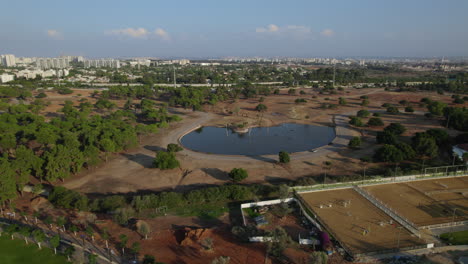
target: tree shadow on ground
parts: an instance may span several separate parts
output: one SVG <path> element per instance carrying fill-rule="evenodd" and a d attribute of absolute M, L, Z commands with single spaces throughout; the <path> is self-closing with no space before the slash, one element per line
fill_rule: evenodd
<path fill-rule="evenodd" d="M 217 168 L 203 168 L 202 171 L 214 178 L 220 180 L 226 181 L 230 180 L 230 179 L 227 172 L 221 170 Z"/>
<path fill-rule="evenodd" d="M 146 145 L 143 147 L 148 150 L 156 152 L 159 151 L 166 151 L 166 149 L 158 146 L 154 146 Z"/>
<path fill-rule="evenodd" d="M 277 163 L 277 160 L 263 156 L 255 155 L 245 155 L 248 157 L 256 160 L 263 161 L 269 163 Z"/>
<path fill-rule="evenodd" d="M 146 168 L 153 168 L 153 165 L 154 157 L 144 154 L 139 153 L 132 155 L 133 154 L 122 153 L 124 154 L 120 154 L 128 159 L 141 165 Z"/>

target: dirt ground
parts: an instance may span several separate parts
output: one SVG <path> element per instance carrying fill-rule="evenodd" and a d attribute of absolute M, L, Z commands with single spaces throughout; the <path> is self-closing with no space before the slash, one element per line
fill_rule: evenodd
<path fill-rule="evenodd" d="M 457 178 L 451 178 L 430 180 L 416 181 L 405 183 L 388 184 L 364 187 L 367 190 L 373 195 L 403 216 L 411 221 L 416 225 L 420 227 L 430 225 L 452 222 L 452 218 L 456 221 L 461 221 L 468 220 L 468 200 L 467 196 L 468 188 L 468 177 L 459 177 Z"/>
<path fill-rule="evenodd" d="M 352 189 L 340 189 L 338 190 L 313 192 L 300 194 L 303 199 L 311 210 L 321 219 L 322 224 L 326 225 L 328 230 L 332 232 L 332 235 L 354 253 L 366 253 L 384 250 L 394 249 L 398 247 L 398 236 L 399 238 L 399 247 L 402 248 L 425 244 L 420 240 L 393 220 L 387 215 Z M 350 204 L 345 207 L 343 202 L 350 201 Z M 319 208 L 321 204 L 323 208 Z"/>
<path fill-rule="evenodd" d="M 432 120 L 422 117 L 423 109 L 418 107 L 419 100 L 424 97 L 451 102 L 450 96 L 433 93 L 419 93 L 409 92 L 401 93 L 384 91 L 381 87 L 370 89 L 349 89 L 333 95 L 320 94 L 313 89 L 303 89 L 306 95 L 299 95 L 300 88 L 295 96 L 287 95 L 287 89 L 282 90 L 280 95 L 267 96 L 262 103 L 269 108 L 261 117 L 254 109 L 259 102 L 259 97 L 254 99 L 239 99 L 235 101 L 221 102 L 213 106 L 205 106 L 205 112 L 193 112 L 179 108 L 169 109 L 174 114 L 179 114 L 184 120 L 171 124 L 170 128 L 162 129 L 155 135 L 142 137 L 140 146 L 124 153 L 118 153 L 97 168 L 86 170 L 64 182 L 64 186 L 87 193 L 121 193 L 191 188 L 213 184 L 222 184 L 228 182 L 227 172 L 236 167 L 243 167 L 250 173 L 246 183 L 260 183 L 293 180 L 306 176 L 314 176 L 320 178 L 324 172 L 323 161 L 331 161 L 333 165 L 327 175 L 360 175 L 362 171 L 361 157 L 372 156 L 375 150 L 375 132 L 384 127 L 359 129 L 348 126 L 348 115 L 354 115 L 359 109 L 367 109 L 372 112 L 384 111 L 381 105 L 386 102 L 397 104 L 402 99 L 410 101 L 415 107 L 416 113 L 392 115 L 383 114 L 382 118 L 386 125 L 392 122 L 402 122 L 409 130 L 403 135 L 409 137 L 415 133 L 429 128 L 442 127 L 437 120 Z M 155 151 L 163 149 L 170 143 L 177 143 L 180 137 L 192 129 L 205 125 L 224 126 L 228 124 L 237 124 L 246 122 L 249 126 L 269 126 L 288 122 L 321 125 L 332 125 L 334 116 L 337 129 L 342 134 L 336 138 L 333 146 L 324 146 L 318 153 L 304 152 L 292 154 L 292 162 L 287 166 L 278 166 L 276 156 L 266 156 L 256 157 L 211 155 L 185 150 L 176 154 L 181 164 L 181 169 L 161 171 L 152 167 Z M 45 92 L 50 96 L 45 99 L 52 103 L 46 111 L 56 110 L 66 100 L 78 100 L 85 97 L 92 103 L 95 99 L 89 97 L 92 91 L 80 90 L 71 95 L 60 95 L 53 92 Z M 360 150 L 350 150 L 346 146 L 351 137 L 363 135 L 363 144 Z M 324 103 L 338 104 L 338 97 L 346 97 L 347 105 L 331 109 L 323 109 L 319 107 Z M 361 95 L 369 95 L 370 105 L 366 107 L 360 107 Z M 306 98 L 308 103 L 300 104 L 293 103 L 296 98 Z M 119 100 L 115 103 L 120 106 L 124 104 L 124 100 Z"/>

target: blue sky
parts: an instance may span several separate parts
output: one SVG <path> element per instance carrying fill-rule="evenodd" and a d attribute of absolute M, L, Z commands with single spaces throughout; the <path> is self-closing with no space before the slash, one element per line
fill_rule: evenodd
<path fill-rule="evenodd" d="M 133 1 L 83 0 L 78 1 L 60 0 L 29 0 L 0 0 L 3 11 L 0 17 L 0 54 L 11 53 L 21 56 L 37 56 L 82 55 L 90 57 L 128 57 L 133 56 L 178 57 L 263 56 L 295 56 L 299 57 L 350 56 L 468 56 L 468 0 L 331 0 L 326 1 L 304 0 L 298 1 L 257 0 L 243 1 L 203 0 L 179 1 L 137 0 Z"/>

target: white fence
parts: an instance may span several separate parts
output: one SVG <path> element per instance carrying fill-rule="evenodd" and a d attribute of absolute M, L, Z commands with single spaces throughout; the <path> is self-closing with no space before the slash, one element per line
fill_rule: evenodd
<path fill-rule="evenodd" d="M 392 218 L 403 226 L 408 230 L 417 236 L 420 237 L 420 233 L 417 227 L 409 220 L 405 218 L 399 214 L 394 210 L 375 197 L 365 190 L 357 186 L 354 186 L 353 189 L 377 207 L 383 211 Z"/>
<path fill-rule="evenodd" d="M 312 192 L 319 191 L 338 189 L 350 188 L 355 185 L 366 186 L 374 185 L 391 183 L 408 182 L 412 181 L 433 179 L 455 177 L 461 177 L 468 176 L 466 169 L 461 171 L 457 171 L 450 174 L 441 173 L 431 174 L 423 174 L 403 176 L 393 177 L 377 177 L 377 178 L 358 181 L 346 182 L 327 184 L 320 184 L 305 186 L 301 186 L 289 187 L 298 193 Z"/>

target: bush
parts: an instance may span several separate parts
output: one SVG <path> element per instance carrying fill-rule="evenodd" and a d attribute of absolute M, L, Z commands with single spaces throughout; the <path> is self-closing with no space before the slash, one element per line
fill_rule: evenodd
<path fill-rule="evenodd" d="M 160 169 L 163 170 L 168 169 L 172 169 L 180 167 L 180 163 L 179 162 L 176 158 L 174 153 L 172 152 L 158 151 L 155 159 L 153 163 L 155 167 Z"/>
<path fill-rule="evenodd" d="M 301 90 L 300 93 L 301 95 L 305 95 L 307 93 L 305 91 Z"/>
<path fill-rule="evenodd" d="M 412 113 L 414 112 L 414 108 L 412 106 L 408 106 L 406 107 L 405 108 L 405 112 Z"/>
<path fill-rule="evenodd" d="M 396 135 L 400 135 L 404 133 L 406 130 L 406 129 L 402 124 L 398 123 L 391 123 L 391 124 L 384 128 L 384 131 L 392 133 Z"/>
<path fill-rule="evenodd" d="M 267 110 L 267 106 L 263 104 L 258 104 L 255 109 L 256 111 L 263 112 Z"/>
<path fill-rule="evenodd" d="M 289 153 L 288 153 L 284 151 L 280 151 L 279 154 L 279 162 L 282 163 L 289 163 L 290 161 L 290 157 Z"/>
<path fill-rule="evenodd" d="M 167 145 L 167 151 L 170 152 L 178 152 L 182 150 L 183 150 L 183 148 L 177 144 L 171 143 Z"/>
<path fill-rule="evenodd" d="M 382 132 L 378 132 L 376 138 L 377 143 L 380 144 L 386 144 L 393 145 L 397 143 L 397 139 L 396 135 L 390 132 L 386 131 Z"/>
<path fill-rule="evenodd" d="M 382 106 L 382 107 L 387 108 L 393 106 L 389 103 L 384 103 Z"/>
<path fill-rule="evenodd" d="M 349 124 L 359 127 L 360 127 L 364 125 L 361 119 L 362 118 L 356 117 L 350 117 L 350 119 Z"/>
<path fill-rule="evenodd" d="M 339 104 L 342 105 L 346 105 L 347 103 L 346 99 L 342 97 L 340 97 L 339 100 Z"/>
<path fill-rule="evenodd" d="M 381 118 L 375 117 L 371 117 L 373 118 L 370 118 L 367 124 L 370 126 L 383 126 L 384 124 Z"/>
<path fill-rule="evenodd" d="M 369 116 L 370 114 L 370 112 L 366 110 L 360 110 L 357 112 L 357 116 L 363 118 L 365 118 Z"/>
<path fill-rule="evenodd" d="M 48 96 L 44 93 L 43 92 L 39 93 L 36 97 L 37 98 L 44 98 Z"/>
<path fill-rule="evenodd" d="M 361 106 L 368 106 L 370 102 L 369 101 L 368 99 L 364 99 L 363 101 L 362 99 Z"/>
<path fill-rule="evenodd" d="M 71 94 L 74 92 L 69 88 L 60 88 L 59 90 L 58 88 L 58 93 L 61 94 L 65 95 L 67 94 Z"/>
<path fill-rule="evenodd" d="M 351 148 L 358 148 L 360 146 L 362 142 L 360 137 L 353 137 L 349 142 L 348 146 Z"/>
<path fill-rule="evenodd" d="M 235 182 L 239 182 L 247 178 L 248 176 L 248 174 L 246 170 L 241 168 L 233 168 L 229 173 L 229 177 Z"/>
<path fill-rule="evenodd" d="M 375 117 L 379 117 L 382 115 L 380 113 L 376 112 L 371 115 Z"/>
<path fill-rule="evenodd" d="M 399 109 L 398 108 L 394 106 L 389 106 L 391 107 L 388 107 L 386 111 L 388 112 L 386 113 L 395 114 L 399 113 Z"/>
<path fill-rule="evenodd" d="M 297 104 L 302 103 L 306 103 L 307 101 L 308 100 L 301 98 L 299 98 L 295 100 L 296 105 Z"/>
<path fill-rule="evenodd" d="M 288 90 L 288 94 L 291 95 L 295 95 L 296 94 L 296 90 L 292 88 Z"/>

